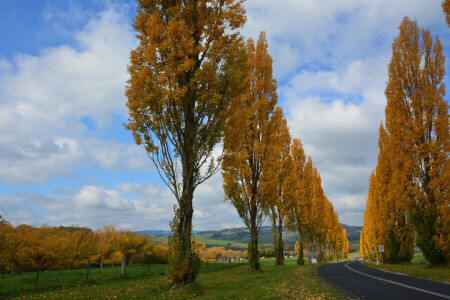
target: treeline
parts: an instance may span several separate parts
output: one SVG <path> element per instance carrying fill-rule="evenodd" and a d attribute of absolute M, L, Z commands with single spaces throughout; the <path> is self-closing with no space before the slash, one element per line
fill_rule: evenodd
<path fill-rule="evenodd" d="M 36 271 L 36 284 L 37 286 L 40 271 L 79 268 L 87 268 L 87 281 L 89 274 L 89 269 L 92 264 L 101 267 L 105 265 L 122 265 L 122 273 L 125 274 L 127 264 L 131 263 L 140 264 L 167 263 L 168 250 L 166 246 L 155 243 L 147 236 L 125 231 L 119 231 L 112 226 L 106 225 L 95 230 L 81 227 L 72 227 L 67 230 L 54 227 L 42 226 L 38 228 L 27 225 L 20 225 L 15 228 L 3 221 L 0 225 L 0 272 L 11 272 L 13 276 L 17 271 Z"/>
<path fill-rule="evenodd" d="M 19 271 L 36 271 L 38 280 L 39 272 L 46 270 L 52 270 L 88 268 L 92 266 L 100 267 L 112 265 L 122 265 L 122 274 L 126 274 L 126 265 L 131 264 L 164 264 L 168 262 L 168 245 L 166 241 L 154 241 L 147 236 L 129 231 L 120 231 L 109 225 L 93 230 L 83 227 L 51 227 L 47 226 L 35 227 L 27 225 L 12 226 L 0 216 L 0 273 L 9 272 L 13 275 Z M 245 257 L 243 252 L 221 247 L 215 247 L 207 248 L 205 244 L 193 239 L 192 244 L 193 249 L 197 252 L 203 262 L 214 262 L 226 260 L 238 260 Z M 269 256 L 275 250 L 262 250 L 262 256 Z"/>
<path fill-rule="evenodd" d="M 442 52 L 442 46 L 438 37 L 433 38 L 428 30 L 419 28 L 417 22 L 405 17 L 399 28 L 400 34 L 394 41 L 392 46 L 393 52 L 389 67 L 389 78 L 385 92 L 387 103 L 385 114 L 386 119 L 385 126 L 381 125 L 379 132 L 379 154 L 376 168 L 370 176 L 368 197 L 364 217 L 364 225 L 361 233 L 360 250 L 363 258 L 377 259 L 392 263 L 407 262 L 412 260 L 415 244 L 419 247 L 428 261 L 433 264 L 448 264 L 450 260 L 450 215 L 449 198 L 450 174 L 449 161 L 450 143 L 448 103 L 444 100 L 445 88 L 443 81 L 445 73 L 445 57 Z M 380 253 L 378 245 L 384 245 L 384 253 Z"/>
<path fill-rule="evenodd" d="M 259 270 L 258 239 L 259 230 L 266 216 L 270 219 L 273 229 L 276 264 L 283 264 L 284 257 L 283 250 L 282 225 L 298 233 L 301 248 L 298 263 L 303 264 L 303 248 L 307 246 L 311 251 L 319 253 L 319 261 L 329 257 L 346 257 L 348 253 L 348 241 L 331 203 L 325 195 L 321 183 L 321 177 L 310 157 L 306 157 L 300 140 L 291 138 L 288 127 L 281 108 L 277 106 L 277 85 L 272 76 L 272 59 L 268 52 L 268 45 L 265 33 L 262 31 L 256 44 L 250 39 L 246 43 L 247 63 L 246 89 L 232 106 L 233 114 L 227 119 L 224 130 L 224 155 L 222 165 L 225 196 L 235 206 L 240 217 L 249 229 L 251 237 L 248 252 L 252 270 Z"/>

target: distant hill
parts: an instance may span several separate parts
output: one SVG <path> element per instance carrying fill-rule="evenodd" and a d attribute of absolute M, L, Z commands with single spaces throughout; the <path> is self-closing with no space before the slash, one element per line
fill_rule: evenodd
<path fill-rule="evenodd" d="M 158 237 L 167 236 L 171 235 L 171 231 L 163 230 L 140 230 L 142 231 L 138 231 L 134 232 L 136 233 L 149 236 L 150 237 Z"/>
<path fill-rule="evenodd" d="M 223 245 L 223 243 L 218 242 L 218 240 L 230 242 L 234 244 L 242 244 L 246 245 L 250 240 L 250 235 L 249 230 L 245 227 L 241 227 L 237 228 L 232 228 L 215 231 L 193 231 L 193 237 L 198 238 L 204 241 L 212 241 L 206 243 L 210 245 Z M 273 230 L 271 226 L 265 226 L 261 228 L 259 239 L 259 244 L 273 244 Z M 342 228 L 347 230 L 347 236 L 349 240 L 356 240 L 359 242 L 362 226 L 350 226 L 345 224 L 341 224 Z M 169 236 L 172 232 L 161 230 L 143 230 L 136 233 L 145 234 L 151 237 L 160 237 Z M 284 228 L 283 229 L 283 239 L 286 244 L 291 245 L 295 244 L 297 238 L 295 233 Z"/>
<path fill-rule="evenodd" d="M 135 231 L 135 233 L 146 235 L 150 237 L 164 237 L 172 235 L 172 233 L 171 231 L 163 230 L 143 230 L 139 231 Z M 193 234 L 195 234 L 199 231 L 193 231 Z"/>
<path fill-rule="evenodd" d="M 359 243 L 361 231 L 362 230 L 362 226 L 351 226 L 344 224 L 341 223 L 342 228 L 347 230 L 347 236 L 348 240 L 357 240 Z"/>

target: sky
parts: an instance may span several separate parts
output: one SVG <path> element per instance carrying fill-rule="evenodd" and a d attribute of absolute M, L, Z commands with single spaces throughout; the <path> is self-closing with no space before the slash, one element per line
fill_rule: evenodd
<path fill-rule="evenodd" d="M 138 44 L 131 26 L 137 3 L 133 0 L 16 0 L 0 2 L 0 214 L 12 224 L 83 226 L 94 228 L 109 224 L 125 230 L 168 230 L 176 201 L 159 177 L 144 148 L 135 145 L 130 133 L 122 125 L 128 119 L 124 92 L 128 75 L 129 52 Z M 429 29 L 434 37 L 438 34 L 448 58 L 450 50 L 450 29 L 446 26 L 439 0 L 345 0 L 246 0 L 245 5 L 248 20 L 241 32 L 245 37 L 256 39 L 260 31 L 266 31 L 273 63 L 274 75 L 278 83 L 278 104 L 284 111 L 292 137 L 299 138 L 321 175 L 325 193 L 338 213 L 340 222 L 352 225 L 362 225 L 370 172 L 375 168 L 378 151 L 378 128 L 383 121 L 386 102 L 384 94 L 392 41 L 398 34 L 398 26 L 405 15 L 416 19 L 419 25 Z M 223 200 L 222 177 L 219 173 L 196 189 L 194 196 L 194 230 L 213 230 L 244 226 L 233 206 Z"/>

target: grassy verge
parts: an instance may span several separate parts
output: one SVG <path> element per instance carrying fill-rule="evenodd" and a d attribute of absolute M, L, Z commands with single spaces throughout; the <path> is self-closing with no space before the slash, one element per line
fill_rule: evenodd
<path fill-rule="evenodd" d="M 433 266 L 428 263 L 424 258 L 422 253 L 415 253 L 415 254 L 411 262 L 407 264 L 381 264 L 377 266 L 376 262 L 369 261 L 364 263 L 369 266 L 377 268 L 388 271 L 405 274 L 412 276 L 446 282 L 450 284 L 450 268 L 442 266 Z"/>
<path fill-rule="evenodd" d="M 290 298 L 313 299 L 347 299 L 344 295 L 318 277 L 316 265 L 296 266 L 294 259 L 288 259 L 285 266 L 274 266 L 271 261 L 265 261 L 260 272 L 249 272 L 248 265 L 211 264 L 207 268 L 204 264 L 195 283 L 187 286 L 183 291 L 174 295 L 170 293 L 171 284 L 165 276 L 165 265 L 152 265 L 148 274 L 145 266 L 128 266 L 127 275 L 124 279 L 119 275 L 120 267 L 103 268 L 102 272 L 98 269 L 91 270 L 91 280 L 85 284 L 84 270 L 58 271 L 42 272 L 39 288 L 34 287 L 34 273 L 25 273 L 18 276 L 4 275 L 0 276 L 0 298 L 43 299 L 47 298 L 58 299 L 71 299 L 75 298 L 90 299 L 166 299 L 170 298 L 183 299 L 199 298 L 204 299 L 249 299 L 260 298 L 271 299 Z"/>

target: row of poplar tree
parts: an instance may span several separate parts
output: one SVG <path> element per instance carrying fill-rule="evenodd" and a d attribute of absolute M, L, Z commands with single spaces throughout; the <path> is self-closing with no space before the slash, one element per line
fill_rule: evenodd
<path fill-rule="evenodd" d="M 203 182 L 222 169 L 226 199 L 236 207 L 239 215 L 250 230 L 251 240 L 248 252 L 252 271 L 259 270 L 258 233 L 265 217 L 269 216 L 274 228 L 274 241 L 277 254 L 277 263 L 283 264 L 282 225 L 297 230 L 303 247 L 307 242 L 312 250 L 323 254 L 326 247 L 336 256 L 345 256 L 348 250 L 348 243 L 331 204 L 324 195 L 319 174 L 310 160 L 305 157 L 300 140 L 292 141 L 281 109 L 277 105 L 276 81 L 272 77 L 272 59 L 268 53 L 265 33 L 261 34 L 256 44 L 251 40 L 246 41 L 239 31 L 246 23 L 246 12 L 242 0 L 167 1 L 163 0 L 138 0 L 137 15 L 132 24 L 140 44 L 131 52 L 128 70 L 130 77 L 126 89 L 129 118 L 125 128 L 132 132 L 136 144 L 143 146 L 177 201 L 174 219 L 170 226 L 175 235 L 169 240 L 169 259 L 168 274 L 174 284 L 174 291 L 195 280 L 200 260 L 191 245 L 194 191 Z"/>
<path fill-rule="evenodd" d="M 243 221 L 250 231 L 251 241 L 248 248 L 251 270 L 259 270 L 258 243 L 258 233 L 266 215 L 270 220 L 273 230 L 276 264 L 284 264 L 282 228 L 285 226 L 298 234 L 300 245 L 298 263 L 303 264 L 303 248 L 307 244 L 310 251 L 319 253 L 319 261 L 325 257 L 325 248 L 335 258 L 347 256 L 348 242 L 345 231 L 341 226 L 331 203 L 324 194 L 321 184 L 321 178 L 310 157 L 306 157 L 301 141 L 297 138 L 292 139 L 282 109 L 277 104 L 276 82 L 272 77 L 272 59 L 268 53 L 268 45 L 265 33 L 261 33 L 256 44 L 250 38 L 246 45 L 249 87 L 239 99 L 239 101 L 225 125 L 224 146 L 225 152 L 222 164 L 225 196 L 234 205 Z"/>
<path fill-rule="evenodd" d="M 442 45 L 438 37 L 433 38 L 428 30 L 418 27 L 417 22 L 405 17 L 399 28 L 399 35 L 392 44 L 393 51 L 388 72 L 389 78 L 385 92 L 387 103 L 385 111 L 385 126 L 381 125 L 379 131 L 379 152 L 377 166 L 370 176 L 369 189 L 360 244 L 361 257 L 388 261 L 392 263 L 409 262 L 413 256 L 415 243 L 421 250 L 425 258 L 432 264 L 448 264 L 450 260 L 450 170 L 449 155 L 450 151 L 449 112 L 448 103 L 444 100 L 445 88 L 443 81 L 445 73 L 445 57 L 442 52 Z M 378 245 L 384 245 L 384 253 L 380 253 Z M 446 1 L 449 9 L 450 2 Z"/>

